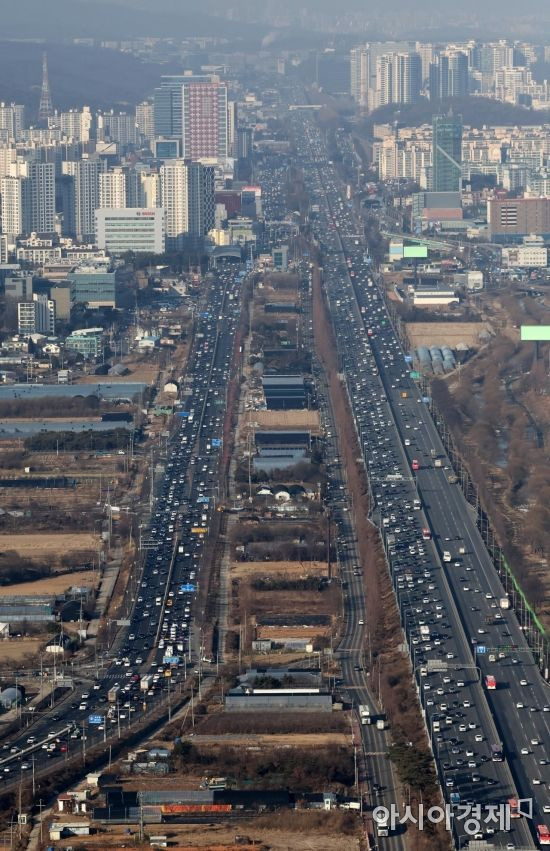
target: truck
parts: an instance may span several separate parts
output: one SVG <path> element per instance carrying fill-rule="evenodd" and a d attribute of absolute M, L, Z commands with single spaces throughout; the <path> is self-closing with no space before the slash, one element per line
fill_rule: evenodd
<path fill-rule="evenodd" d="M 491 745 L 491 758 L 493 762 L 503 762 L 503 751 L 501 743 L 496 743 Z"/>
<path fill-rule="evenodd" d="M 389 814 L 379 817 L 376 821 L 376 833 L 378 837 L 389 837 Z"/>
<path fill-rule="evenodd" d="M 420 469 L 420 465 L 418 460 L 417 459 L 413 459 L 411 465 L 413 471 L 417 471 Z"/>
<path fill-rule="evenodd" d="M 496 690 L 497 686 L 496 679 L 493 675 L 486 675 L 485 680 L 485 685 L 488 690 Z"/>
<path fill-rule="evenodd" d="M 426 527 L 425 526 L 422 530 L 422 538 L 425 542 L 426 541 L 430 540 L 432 536 L 431 533 L 430 529 Z"/>
<path fill-rule="evenodd" d="M 376 729 L 381 730 L 385 730 L 386 728 L 386 723 L 385 719 L 381 718 L 378 718 L 376 722 Z"/>
<path fill-rule="evenodd" d="M 450 802 L 451 806 L 455 806 L 459 804 L 460 804 L 461 798 L 460 793 L 455 791 L 450 793 Z"/>
<path fill-rule="evenodd" d="M 435 459 L 437 456 L 437 450 L 433 448 L 430 451 L 430 455 L 432 459 Z"/>
<path fill-rule="evenodd" d="M 120 690 L 120 685 L 113 685 L 108 691 L 108 695 L 107 695 L 109 703 L 117 703 L 118 697 Z"/>
<path fill-rule="evenodd" d="M 550 845 L 550 831 L 546 825 L 540 824 L 536 826 L 538 842 L 542 846 Z"/>
<path fill-rule="evenodd" d="M 509 609 L 510 607 L 510 602 L 509 598 L 506 596 L 501 598 L 500 597 L 499 604 L 500 608 L 503 609 Z"/>
<path fill-rule="evenodd" d="M 428 625 L 421 625 L 420 628 L 420 633 L 423 638 L 428 639 L 429 639 L 430 635 L 430 630 Z"/>
<path fill-rule="evenodd" d="M 443 561 L 447 563 L 449 563 L 452 561 L 452 557 L 450 552 L 448 551 L 444 551 L 443 554 Z"/>
<path fill-rule="evenodd" d="M 367 705 L 359 705 L 359 714 L 361 722 L 363 725 L 372 723 L 372 718 L 370 712 L 370 707 Z"/>
<path fill-rule="evenodd" d="M 143 692 L 147 692 L 150 690 L 153 683 L 153 675 L 146 675 L 141 678 L 140 683 L 140 690 Z"/>
<path fill-rule="evenodd" d="M 437 457 L 434 461 L 434 467 L 437 468 L 441 468 L 443 467 L 443 463 L 442 459 L 438 458 Z"/>

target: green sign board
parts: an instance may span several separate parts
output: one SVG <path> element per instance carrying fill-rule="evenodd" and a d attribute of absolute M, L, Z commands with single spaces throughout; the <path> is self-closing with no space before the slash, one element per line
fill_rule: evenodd
<path fill-rule="evenodd" d="M 521 325 L 521 341 L 550 341 L 550 325 Z"/>
<path fill-rule="evenodd" d="M 419 380 L 420 378 L 420 373 L 417 371 L 411 371 L 410 374 L 410 378 L 414 380 Z"/>
<path fill-rule="evenodd" d="M 423 245 L 414 245 L 410 246 L 405 246 L 403 250 L 403 255 L 405 259 L 419 258 L 423 259 L 427 258 L 428 254 L 428 250 L 427 246 Z"/>

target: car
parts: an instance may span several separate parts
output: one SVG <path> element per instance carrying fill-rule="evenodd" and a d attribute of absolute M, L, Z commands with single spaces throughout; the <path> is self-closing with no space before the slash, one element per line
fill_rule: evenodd
<path fill-rule="evenodd" d="M 529 749 L 526 747 L 522 747 L 520 752 L 522 756 L 523 755 L 528 755 L 529 753 Z"/>
<path fill-rule="evenodd" d="M 516 708 L 521 709 L 525 708 L 524 707 L 524 703 L 521 701 L 517 701 L 516 704 Z"/>
<path fill-rule="evenodd" d="M 526 685 L 527 687 L 528 683 L 526 679 L 521 679 L 520 681 L 520 685 L 525 687 Z"/>

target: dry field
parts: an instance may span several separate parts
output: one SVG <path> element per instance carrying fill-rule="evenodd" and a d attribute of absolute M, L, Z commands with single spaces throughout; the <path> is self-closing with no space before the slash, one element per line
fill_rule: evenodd
<path fill-rule="evenodd" d="M 70 552 L 88 550 L 97 550 L 99 543 L 99 537 L 91 533 L 27 534 L 16 534 L 0 534 L 0 551 L 16 551 L 20 556 L 35 559 L 39 557 L 54 558 Z"/>
<path fill-rule="evenodd" d="M 235 845 L 235 834 L 245 835 L 257 843 L 262 843 L 270 851 L 348 851 L 359 851 L 360 843 L 357 837 L 337 831 L 344 813 L 303 813 L 284 810 L 278 813 L 262 816 L 261 820 L 239 821 L 237 825 L 220 823 L 205 825 L 170 825 L 167 832 L 170 838 L 172 851 L 237 851 L 251 846 Z M 129 846 L 126 826 L 109 826 L 101 836 L 71 837 L 56 843 L 56 848 L 84 847 L 90 851 L 104 851 L 106 846 L 115 851 Z M 150 847 L 134 845 L 132 841 L 132 847 Z M 135 825 L 136 834 L 139 828 Z"/>
<path fill-rule="evenodd" d="M 16 639 L 2 641 L 0 645 L 0 656 L 1 664 L 12 663 L 18 664 L 27 657 L 36 655 L 44 643 L 44 639 L 35 639 L 20 638 Z"/>
<path fill-rule="evenodd" d="M 94 571 L 80 571 L 68 574 L 64 574 L 42 579 L 32 582 L 27 582 L 5 586 L 0 586 L 0 597 L 9 596 L 44 594 L 58 594 L 73 586 L 95 586 L 97 575 Z M 0 645 L 1 649 L 5 645 Z"/>
<path fill-rule="evenodd" d="M 317 748 L 335 745 L 346 746 L 350 744 L 350 736 L 343 733 L 263 734 L 220 734 L 212 735 L 195 733 L 193 739 L 194 744 L 198 746 L 210 744 L 245 747 L 254 746 L 265 748 L 313 747 Z"/>
<path fill-rule="evenodd" d="M 478 323 L 466 322 L 462 323 L 436 322 L 412 322 L 405 324 L 407 334 L 412 348 L 417 348 L 418 346 L 445 345 L 455 348 L 457 344 L 462 343 L 474 348 L 479 348 L 479 334 L 483 331 L 487 331 L 487 323 Z"/>
<path fill-rule="evenodd" d="M 326 562 L 314 561 L 291 562 L 289 561 L 252 561 L 248 562 L 236 562 L 231 565 L 231 579 L 242 579 L 251 577 L 255 575 L 265 576 L 278 575 L 287 575 L 294 578 L 304 576 L 310 576 L 314 575 L 322 577 L 328 575 L 328 566 Z"/>
<path fill-rule="evenodd" d="M 319 412 L 314 410 L 307 410 L 294 409 L 290 410 L 268 410 L 250 411 L 245 414 L 245 422 L 250 423 L 257 423 L 257 428 L 266 430 L 275 429 L 304 429 L 311 430 L 314 434 L 319 433 L 320 429 L 320 419 Z"/>

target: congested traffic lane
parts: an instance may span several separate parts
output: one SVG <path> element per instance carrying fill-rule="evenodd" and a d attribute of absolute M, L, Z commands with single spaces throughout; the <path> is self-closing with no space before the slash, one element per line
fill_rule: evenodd
<path fill-rule="evenodd" d="M 435 545 L 422 539 L 422 529 L 427 522 L 420 501 L 395 416 L 397 389 L 396 380 L 408 377 L 407 368 L 381 299 L 369 276 L 369 267 L 353 216 L 340 188 L 334 170 L 328 167 L 321 140 L 311 122 L 302 122 L 301 133 L 310 149 L 303 152 L 301 162 L 319 210 L 312 227 L 324 254 L 324 277 L 340 346 L 341 366 L 347 381 L 358 433 L 362 441 L 377 513 L 385 539 L 389 562 L 417 677 L 418 685 L 445 793 L 467 801 L 494 803 L 518 795 L 506 762 L 500 762 L 494 750 L 499 741 L 485 695 L 477 680 L 469 641 Z M 523 822 L 514 824 L 513 838 L 516 843 L 532 847 L 531 837 Z M 374 320 L 386 347 L 378 363 L 371 347 Z M 358 304 L 358 290 L 370 293 L 366 304 Z M 492 838 L 502 845 L 510 840 L 510 833 Z M 446 670 L 435 671 L 432 663 L 445 662 Z M 392 382 L 388 373 L 395 368 L 399 373 Z M 415 423 L 413 431 L 422 427 Z"/>
<path fill-rule="evenodd" d="M 139 574 L 132 586 L 137 588 L 128 625 L 121 628 L 111 653 L 100 660 L 101 667 L 95 679 L 84 669 L 77 673 L 74 691 L 62 702 L 4 745 L 3 781 L 9 784 L 22 771 L 30 770 L 29 755 L 34 754 L 35 771 L 59 759 L 67 759 L 78 748 L 83 750 L 114 732 L 122 732 L 147 710 L 165 699 L 168 689 L 175 690 L 187 673 L 187 663 L 202 665 L 199 633 L 193 633 L 193 609 L 200 579 L 200 564 L 206 533 L 193 531 L 207 528 L 216 506 L 217 467 L 221 446 L 226 387 L 230 372 L 234 335 L 240 309 L 239 294 L 245 272 L 240 268 L 220 271 L 210 289 L 209 301 L 197 318 L 193 343 L 184 380 L 177 426 L 169 443 L 164 475 L 158 478 L 149 529 L 142 534 L 143 562 L 135 567 Z M 140 683 L 143 676 L 150 676 L 150 688 L 144 691 Z"/>

